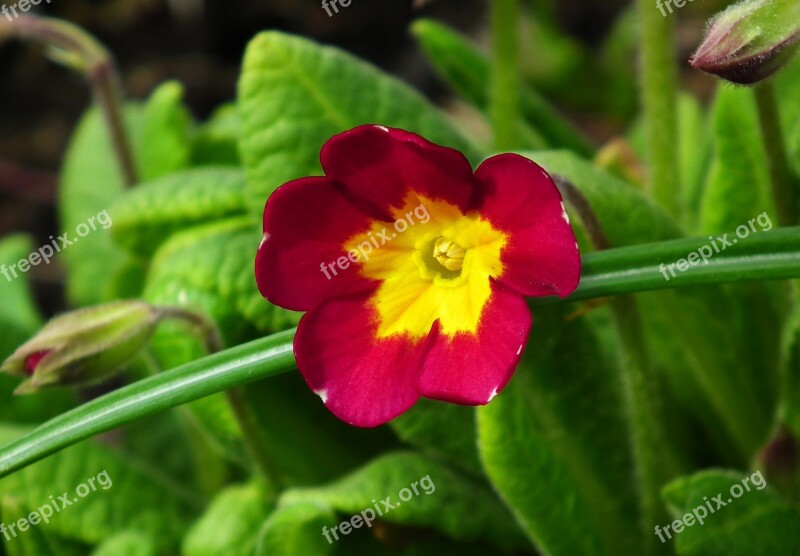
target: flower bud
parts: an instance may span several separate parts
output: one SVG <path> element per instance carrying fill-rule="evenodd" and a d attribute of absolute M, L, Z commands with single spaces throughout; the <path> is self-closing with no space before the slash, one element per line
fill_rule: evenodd
<path fill-rule="evenodd" d="M 789 61 L 800 43 L 800 0 L 745 0 L 716 15 L 711 21 L 706 37 L 689 62 L 694 68 L 713 74 L 738 84 L 753 84 L 767 78 Z"/>
<path fill-rule="evenodd" d="M 111 375 L 133 359 L 147 343 L 164 314 L 162 310 L 139 301 L 123 301 L 80 310 L 62 315 L 52 320 L 33 338 L 21 347 L 0 366 L 0 371 L 27 378 L 16 390 L 16 394 L 33 393 L 46 386 L 91 384 Z"/>

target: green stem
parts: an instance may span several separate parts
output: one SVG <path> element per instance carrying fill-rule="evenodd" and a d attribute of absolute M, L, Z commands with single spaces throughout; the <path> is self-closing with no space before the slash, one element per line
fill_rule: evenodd
<path fill-rule="evenodd" d="M 87 438 L 133 421 L 240 385 L 288 371 L 294 367 L 292 343 L 294 331 L 290 330 L 230 349 L 114 391 L 55 418 L 0 450 L 0 478 L 51 454 Z M 709 242 L 706 238 L 694 238 L 609 250 L 585 255 L 581 285 L 565 302 L 666 288 L 755 280 L 800 278 L 800 228 L 785 228 L 768 232 L 761 232 L 714 256 L 707 265 L 691 267 L 683 274 L 667 282 L 658 269 L 664 261 L 674 262 Z M 531 305 L 559 302 L 557 298 L 537 298 Z"/>
<path fill-rule="evenodd" d="M 110 53 L 99 41 L 79 27 L 66 22 L 30 15 L 23 15 L 11 22 L 0 20 L 0 39 L 5 36 L 33 40 L 44 44 L 51 49 L 51 57 L 69 67 L 84 74 L 91 85 L 94 97 L 104 117 L 111 141 L 120 169 L 124 183 L 129 186 L 136 183 L 137 177 L 133 155 L 123 116 L 122 99 L 122 89 L 113 57 Z"/>
<path fill-rule="evenodd" d="M 292 346 L 294 330 L 290 330 L 218 353 L 135 383 L 100 397 L 57 417 L 42 425 L 24 437 L 3 447 L 0 453 L 0 478 L 53 453 L 85 439 L 144 417 L 158 413 L 234 387 L 291 370 L 294 366 Z"/>
<path fill-rule="evenodd" d="M 492 0 L 490 10 L 492 45 L 490 113 L 494 135 L 494 146 L 499 151 L 511 150 L 517 147 L 516 132 L 520 117 L 520 89 L 518 37 L 518 0 Z"/>
<path fill-rule="evenodd" d="M 637 0 L 640 25 L 640 43 L 641 55 L 640 82 L 645 121 L 645 132 L 649 162 L 649 187 L 655 199 L 666 211 L 674 216 L 679 217 L 681 186 L 679 182 L 679 171 L 677 127 L 678 68 L 674 37 L 674 17 L 670 14 L 663 15 L 654 0 Z"/>
<path fill-rule="evenodd" d="M 754 88 L 755 97 L 758 109 L 760 127 L 766 153 L 768 166 L 778 218 L 781 226 L 792 226 L 798 224 L 798 192 L 794 184 L 780 120 L 774 85 L 770 82 L 763 82 Z"/>

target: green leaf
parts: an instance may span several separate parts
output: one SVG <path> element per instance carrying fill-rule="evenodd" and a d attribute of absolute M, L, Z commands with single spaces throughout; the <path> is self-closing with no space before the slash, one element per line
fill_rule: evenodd
<path fill-rule="evenodd" d="M 466 39 L 451 29 L 432 20 L 423 19 L 415 22 L 412 27 L 412 31 L 421 44 L 426 54 L 442 77 L 462 96 L 484 114 L 488 111 L 489 101 L 490 65 L 488 59 Z M 594 149 L 582 135 L 566 120 L 557 114 L 556 109 L 543 97 L 532 88 L 523 85 L 521 92 L 521 109 L 526 122 L 520 122 L 520 132 L 532 136 L 531 148 L 563 148 L 572 150 L 583 156 L 591 156 Z"/>
<path fill-rule="evenodd" d="M 145 465 L 129 457 L 118 454 L 96 443 L 82 443 L 0 481 L 0 496 L 12 496 L 28 512 L 38 511 L 48 505 L 58 504 L 59 512 L 54 512 L 47 525 L 48 531 L 70 539 L 91 544 L 96 544 L 121 531 L 134 529 L 150 534 L 161 550 L 175 546 L 186 523 L 186 518 L 196 501 L 192 496 L 165 480 L 149 465 Z M 6 428 L 0 429 L 0 438 L 6 441 L 20 436 L 24 430 Z M 72 503 L 65 507 L 67 501 Z"/>
<path fill-rule="evenodd" d="M 123 531 L 111 537 L 104 542 L 93 552 L 91 556 L 157 556 L 155 543 L 148 535 L 135 531 Z"/>
<path fill-rule="evenodd" d="M 182 103 L 184 91 L 180 82 L 172 81 L 161 85 L 153 92 L 144 109 L 140 153 L 141 159 L 139 181 L 148 181 L 188 167 L 190 156 L 189 132 L 192 124 L 191 117 Z"/>
<path fill-rule="evenodd" d="M 247 174 L 251 212 L 260 218 L 266 199 L 277 187 L 290 180 L 309 175 L 320 175 L 319 150 L 331 136 L 362 124 L 378 124 L 401 128 L 421 134 L 431 141 L 459 149 L 475 162 L 480 158 L 443 115 L 419 94 L 392 77 L 336 48 L 324 47 L 302 38 L 277 32 L 264 32 L 255 37 L 247 48 L 239 88 L 239 113 L 242 129 L 240 148 Z"/>
<path fill-rule="evenodd" d="M 67 232 L 74 239 L 76 228 L 111 207 L 123 192 L 123 181 L 111 147 L 104 121 L 97 109 L 90 109 L 83 117 L 70 141 L 60 176 L 60 218 L 62 231 L 52 235 L 57 236 Z M 67 271 L 67 296 L 72 305 L 83 306 L 97 304 L 115 297 L 110 285 L 115 282 L 109 279 L 128 265 L 127 256 L 112 243 L 109 231 L 100 228 L 62 251 L 61 256 Z M 137 105 L 127 105 L 125 111 L 125 121 L 132 136 L 135 153 L 143 119 L 143 109 Z"/>
<path fill-rule="evenodd" d="M 532 343 L 508 388 L 489 405 L 478 410 L 479 447 L 484 466 L 491 481 L 540 552 L 554 556 L 642 554 L 643 543 L 638 533 L 636 496 L 626 432 L 627 428 L 619 376 L 609 356 L 603 352 L 592 328 L 583 318 L 564 323 L 564 312 L 540 310 L 536 314 Z"/>
<path fill-rule="evenodd" d="M 795 554 L 800 552 L 800 513 L 765 484 L 759 470 L 750 476 L 731 471 L 710 470 L 676 480 L 664 488 L 662 495 L 675 519 L 694 523 L 676 534 L 670 529 L 672 540 L 664 533 L 665 542 L 675 543 L 679 556 L 770 556 L 780 554 Z M 692 512 L 697 511 L 697 516 L 702 517 L 702 508 L 707 515 L 702 525 Z M 720 508 L 714 498 L 719 496 L 724 506 Z M 663 529 L 666 524 L 659 524 Z"/>
<path fill-rule="evenodd" d="M 220 106 L 212 115 L 209 120 L 200 126 L 192 139 L 192 166 L 242 166 L 238 148 L 240 133 L 240 125 L 237 106 L 233 103 Z"/>
<path fill-rule="evenodd" d="M 260 532 L 258 544 L 255 556 L 304 556 L 308 555 L 323 556 L 332 553 L 333 549 L 332 543 L 327 541 L 322 533 L 324 527 L 329 527 L 336 523 L 336 517 L 332 508 L 326 504 L 318 502 L 297 502 L 280 507 L 271 514 Z"/>
<path fill-rule="evenodd" d="M 451 464 L 478 475 L 482 472 L 475 441 L 476 433 L 474 408 L 423 399 L 420 399 L 411 410 L 390 422 L 390 425 L 402 440 L 424 452 L 443 458 Z"/>
<path fill-rule="evenodd" d="M 85 545 L 64 539 L 50 532 L 41 520 L 37 525 L 30 525 L 24 533 L 18 529 L 18 521 L 22 519 L 27 520 L 30 516 L 30 512 L 21 506 L 17 498 L 13 496 L 0 496 L 0 522 L 7 526 L 14 524 L 16 528 L 11 532 L 8 527 L 0 541 L 0 554 L 11 556 L 81 556 L 86 553 Z M 2 552 L 3 545 L 7 552 Z M 6 540 L 5 535 L 9 536 Z"/>
<path fill-rule="evenodd" d="M 231 486 L 220 492 L 207 508 L 205 512 L 189 531 L 183 542 L 181 554 L 185 556 L 251 556 L 254 552 L 260 524 L 268 517 L 270 507 L 261 487 L 256 484 Z"/>
<path fill-rule="evenodd" d="M 237 168 L 202 168 L 178 172 L 140 185 L 122 196 L 110 211 L 114 222 L 112 233 L 115 242 L 137 256 L 149 257 L 176 232 L 196 225 L 209 223 L 246 213 L 244 174 Z"/>
<path fill-rule="evenodd" d="M 346 425 L 331 414 L 309 388 L 298 372 L 264 381 L 260 381 L 245 387 L 245 395 L 266 441 L 263 449 L 273 463 L 274 470 L 288 485 L 308 485 L 328 482 L 355 468 L 363 462 L 372 458 L 385 449 L 396 446 L 395 440 L 386 428 L 362 429 Z M 318 464 L 321 458 L 326 465 Z"/>
<path fill-rule="evenodd" d="M 557 174 L 565 177 L 580 189 L 589 202 L 611 244 L 618 247 L 674 238 L 682 235 L 680 229 L 673 219 L 665 213 L 639 191 L 629 184 L 611 175 L 567 151 L 521 153 L 553 174 Z"/>
<path fill-rule="evenodd" d="M 348 476 L 328 486 L 304 489 L 291 489 L 285 492 L 279 502 L 279 507 L 292 506 L 299 503 L 322 504 L 348 516 L 363 512 L 371 508 L 373 514 L 385 521 L 411 526 L 430 527 L 456 540 L 469 541 L 483 540 L 507 549 L 524 547 L 524 539 L 508 513 L 486 485 L 462 474 L 437 461 L 415 453 L 399 452 L 381 456 Z M 385 499 L 393 508 L 377 503 Z M 379 516 L 375 508 L 376 504 L 383 514 Z"/>
<path fill-rule="evenodd" d="M 15 279 L 11 267 L 29 256 L 34 250 L 32 241 L 26 236 L 16 235 L 7 237 L 0 242 L 0 264 L 5 272 L 0 275 L 0 303 L 2 307 L 0 314 L 0 323 L 4 332 L 0 340 L 0 359 L 4 359 L 9 355 L 22 343 L 43 323 L 33 300 L 26 277 L 18 272 Z"/>
<path fill-rule="evenodd" d="M 706 233 L 725 232 L 733 230 L 766 211 L 771 215 L 775 215 L 771 200 L 770 181 L 754 98 L 751 90 L 720 85 L 713 107 L 714 157 L 702 199 L 701 216 L 701 230 Z"/>

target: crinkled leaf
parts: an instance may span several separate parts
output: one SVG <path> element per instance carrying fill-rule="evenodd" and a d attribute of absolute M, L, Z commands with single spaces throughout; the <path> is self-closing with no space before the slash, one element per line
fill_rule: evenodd
<path fill-rule="evenodd" d="M 115 242 L 136 255 L 149 256 L 175 233 L 187 228 L 246 213 L 245 196 L 245 181 L 243 173 L 238 168 L 200 168 L 175 173 L 140 185 L 123 195 L 110 211 L 114 223 L 112 231 Z"/>
<path fill-rule="evenodd" d="M 336 48 L 321 46 L 306 39 L 278 32 L 264 32 L 255 37 L 248 46 L 239 85 L 239 113 L 242 129 L 240 148 L 247 174 L 251 212 L 260 217 L 267 197 L 279 186 L 290 180 L 308 175 L 320 175 L 319 150 L 331 136 L 359 125 L 372 123 L 401 128 L 421 134 L 433 142 L 450 146 L 464 152 L 475 162 L 479 159 L 469 145 L 458 133 L 448 119 L 418 93 L 391 76 L 384 74 L 374 67 Z"/>
<path fill-rule="evenodd" d="M 200 518 L 189 531 L 183 542 L 181 552 L 183 556 L 251 556 L 254 552 L 260 526 L 265 520 L 271 509 L 267 499 L 260 486 L 253 484 L 231 486 L 220 492 L 210 504 Z"/>
<path fill-rule="evenodd" d="M 91 556 L 157 556 L 156 546 L 152 538 L 145 534 L 135 531 L 124 531 L 111 537 L 104 542 L 93 552 Z"/>
<path fill-rule="evenodd" d="M 715 512 L 708 511 L 702 525 L 694 518 L 693 525 L 686 527 L 670 541 L 664 533 L 665 542 L 674 543 L 680 556 L 772 556 L 780 554 L 796 554 L 800 552 L 800 513 L 768 486 L 759 490 L 757 486 L 763 483 L 757 478 L 748 481 L 749 492 L 742 483 L 743 479 L 753 477 L 732 471 L 710 470 L 676 480 L 665 487 L 662 494 L 674 519 L 679 520 L 696 509 L 709 503 Z M 739 490 L 730 491 L 737 483 L 743 490 L 739 498 L 733 497 Z M 725 506 L 720 508 L 713 498 L 720 495 Z"/>
<path fill-rule="evenodd" d="M 290 506 L 299 503 L 322 504 L 348 516 L 361 512 L 378 504 L 383 513 L 382 520 L 408 526 L 429 527 L 460 541 L 485 541 L 506 548 L 518 548 L 524 545 L 524 539 L 510 515 L 486 485 L 458 472 L 436 460 L 415 453 L 397 452 L 384 455 L 370 462 L 360 469 L 328 486 L 304 489 L 289 489 L 279 500 L 279 507 Z M 396 507 L 384 512 L 384 505 L 377 502 L 390 497 L 388 502 Z M 400 494 L 405 487 L 409 490 Z M 413 494 L 414 487 L 419 495 Z"/>
<path fill-rule="evenodd" d="M 179 82 L 172 81 L 160 85 L 152 94 L 145 107 L 143 118 L 140 156 L 142 157 L 139 180 L 148 181 L 188 167 L 190 160 L 190 129 L 192 124 L 191 117 L 182 103 L 184 88 Z"/>
<path fill-rule="evenodd" d="M 74 503 L 54 515 L 47 526 L 49 532 L 77 541 L 96 544 L 122 531 L 135 529 L 151 535 L 159 549 L 163 550 L 176 546 L 196 501 L 193 496 L 166 480 L 150 464 L 146 465 L 130 457 L 119 454 L 95 442 L 83 442 L 0 480 L 0 497 L 12 496 L 27 511 L 33 511 L 49 503 L 51 494 L 55 497 L 65 494 Z M 99 479 L 95 480 L 96 491 L 89 490 L 85 497 L 78 498 L 77 488 L 105 471 L 112 484 L 106 489 Z M 0 442 L 5 443 L 20 436 L 25 430 L 2 426 L 0 430 Z"/>

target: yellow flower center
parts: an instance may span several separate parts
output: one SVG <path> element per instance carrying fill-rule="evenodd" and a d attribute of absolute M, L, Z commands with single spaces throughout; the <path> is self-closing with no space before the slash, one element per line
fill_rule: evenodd
<path fill-rule="evenodd" d="M 377 335 L 380 339 L 400 334 L 415 339 L 426 338 L 435 322 L 439 321 L 441 333 L 448 336 L 476 332 L 484 308 L 491 294 L 491 278 L 498 278 L 504 273 L 500 255 L 507 242 L 507 236 L 495 228 L 477 212 L 463 214 L 456 206 L 444 201 L 409 195 L 401 209 L 392 209 L 394 223 L 374 222 L 370 229 L 347 240 L 344 245 L 345 250 L 356 254 L 361 275 L 381 282 L 371 301 L 379 318 Z"/>
<path fill-rule="evenodd" d="M 460 273 L 462 269 L 463 264 L 466 253 L 465 249 L 453 241 L 444 237 L 440 237 L 435 242 L 433 250 L 433 256 L 437 262 L 447 270 Z"/>

